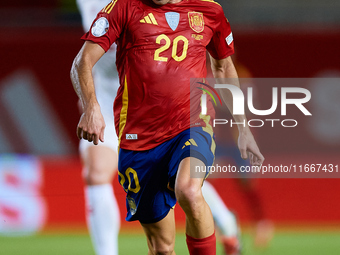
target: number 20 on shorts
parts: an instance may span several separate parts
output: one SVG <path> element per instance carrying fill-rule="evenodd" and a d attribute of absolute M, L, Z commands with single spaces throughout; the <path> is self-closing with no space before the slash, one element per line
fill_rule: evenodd
<path fill-rule="evenodd" d="M 125 189 L 126 193 L 128 190 L 135 193 L 138 193 L 140 189 L 139 179 L 138 178 L 137 173 L 134 169 L 130 168 L 126 169 L 124 177 L 123 173 L 118 172 L 119 175 L 121 179 L 120 182 L 121 186 Z M 126 190 L 124 186 L 126 180 L 125 178 L 126 175 L 128 182 L 128 187 Z M 133 181 L 135 186 L 133 189 Z M 132 180 L 131 178 L 131 174 L 133 178 Z"/>

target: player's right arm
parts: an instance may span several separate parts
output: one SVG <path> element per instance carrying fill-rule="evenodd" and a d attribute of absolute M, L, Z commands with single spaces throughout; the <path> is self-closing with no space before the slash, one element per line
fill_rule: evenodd
<path fill-rule="evenodd" d="M 240 88 L 237 72 L 232 61 L 231 56 L 234 52 L 234 46 L 233 37 L 229 22 L 224 15 L 223 10 L 220 6 L 216 11 L 216 25 L 213 36 L 207 48 L 209 52 L 212 66 L 211 66 L 214 77 L 218 83 L 222 84 L 225 78 L 229 79 L 230 83 Z M 259 166 L 263 163 L 264 159 L 248 126 L 238 125 L 239 133 L 238 144 L 241 154 L 241 158 L 246 159 L 250 155 L 250 161 L 252 165 Z M 222 97 L 230 111 L 233 112 L 232 105 L 232 96 L 229 90 L 220 90 Z M 236 122 L 241 123 L 246 121 L 245 115 L 233 115 Z"/>
<path fill-rule="evenodd" d="M 261 166 L 264 160 L 264 158 L 260 151 L 258 146 L 250 130 L 248 125 L 239 124 L 238 127 L 239 132 L 238 145 L 241 155 L 242 159 L 247 159 L 249 154 L 251 164 L 255 166 Z M 217 60 L 210 56 L 211 62 L 211 66 L 213 74 L 218 84 L 223 84 L 225 79 L 225 78 L 229 79 L 230 83 L 240 88 L 237 72 L 230 56 L 224 59 Z M 233 99 L 232 95 L 230 91 L 225 89 L 221 89 L 220 93 L 224 101 L 231 113 L 233 112 L 233 104 L 232 106 Z M 237 123 L 246 123 L 246 115 L 232 115 Z"/>
<path fill-rule="evenodd" d="M 83 111 L 77 127 L 77 135 L 79 139 L 84 139 L 97 145 L 99 141 L 104 141 L 104 135 L 105 123 L 96 97 L 94 84 L 92 74 L 92 69 L 96 62 L 102 57 L 105 52 L 103 48 L 97 44 L 90 41 L 86 41 L 74 60 L 72 66 L 70 74 L 71 80 L 75 91 L 80 99 Z"/>

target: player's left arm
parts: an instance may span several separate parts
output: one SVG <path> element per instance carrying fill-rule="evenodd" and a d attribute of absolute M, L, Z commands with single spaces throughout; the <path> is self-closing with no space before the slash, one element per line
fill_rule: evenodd
<path fill-rule="evenodd" d="M 239 132 L 238 145 L 241 155 L 242 159 L 247 159 L 249 152 L 250 161 L 252 165 L 259 166 L 264 162 L 264 158 L 260 151 L 258 146 L 250 130 L 248 125 L 239 124 L 238 127 Z M 215 59 L 210 56 L 212 72 L 217 81 L 217 83 L 221 84 L 225 83 L 225 78 L 229 78 L 232 84 L 240 88 L 237 72 L 230 56 L 226 58 L 219 60 Z M 220 93 L 224 101 L 228 108 L 231 113 L 233 112 L 232 105 L 233 100 L 231 92 L 227 89 L 220 89 Z M 244 115 L 232 115 L 236 122 L 241 123 L 247 123 L 246 116 Z"/>

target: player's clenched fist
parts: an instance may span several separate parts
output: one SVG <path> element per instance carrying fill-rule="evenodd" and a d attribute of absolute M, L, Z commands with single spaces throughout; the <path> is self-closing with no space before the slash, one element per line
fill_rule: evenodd
<path fill-rule="evenodd" d="M 99 140 L 104 143 L 104 136 L 105 122 L 99 107 L 93 107 L 85 110 L 83 114 L 81 115 L 77 128 L 77 135 L 79 139 L 84 139 L 90 142 L 93 142 L 96 146 L 99 142 Z"/>

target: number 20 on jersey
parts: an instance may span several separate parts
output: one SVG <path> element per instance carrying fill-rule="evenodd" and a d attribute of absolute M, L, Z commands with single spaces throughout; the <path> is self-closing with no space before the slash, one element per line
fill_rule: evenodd
<path fill-rule="evenodd" d="M 173 41 L 172 50 L 172 58 L 177 61 L 179 62 L 185 59 L 187 55 L 188 48 L 189 42 L 187 38 L 181 35 L 176 37 Z M 160 56 L 162 52 L 168 51 L 171 46 L 171 41 L 169 37 L 164 34 L 160 34 L 156 39 L 156 43 L 162 45 L 165 40 L 165 44 L 156 50 L 154 56 L 154 60 L 157 61 L 167 62 L 169 58 Z M 178 55 L 178 44 L 181 40 L 183 43 L 183 49 L 182 53 L 179 57 Z"/>

